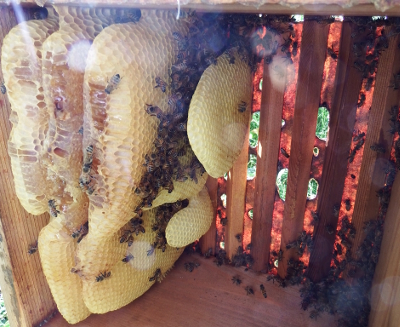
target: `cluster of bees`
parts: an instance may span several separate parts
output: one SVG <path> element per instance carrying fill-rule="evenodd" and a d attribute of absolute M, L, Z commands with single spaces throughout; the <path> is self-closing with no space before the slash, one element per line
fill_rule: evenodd
<path fill-rule="evenodd" d="M 129 223 L 130 227 L 130 229 L 124 231 L 120 239 L 120 243 L 127 243 L 129 248 L 133 243 L 134 239 L 133 237 L 134 233 L 137 237 L 140 233 L 145 233 L 145 229 L 142 225 L 143 223 L 143 219 L 141 219 L 142 214 L 141 210 L 138 215 L 131 219 Z M 129 255 L 122 260 L 123 262 L 127 262 L 131 259 L 132 259 Z"/>
<path fill-rule="evenodd" d="M 152 230 L 156 233 L 155 240 L 151 248 L 147 254 L 148 256 L 153 254 L 155 249 L 161 249 L 163 253 L 166 248 L 167 243 L 165 233 L 166 228 L 171 218 L 179 211 L 185 208 L 189 205 L 189 200 L 185 199 L 185 200 L 180 201 L 170 204 L 165 204 L 158 207 L 155 217 L 155 220 L 152 226 Z"/>

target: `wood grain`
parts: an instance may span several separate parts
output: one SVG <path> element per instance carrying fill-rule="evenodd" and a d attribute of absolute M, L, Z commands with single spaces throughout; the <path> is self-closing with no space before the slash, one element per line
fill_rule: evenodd
<path fill-rule="evenodd" d="M 209 176 L 206 182 L 206 186 L 213 206 L 214 212 L 214 218 L 211 224 L 210 228 L 207 232 L 200 240 L 200 246 L 202 253 L 206 253 L 211 247 L 213 255 L 215 253 L 216 241 L 216 225 L 217 203 L 218 180 Z"/>
<path fill-rule="evenodd" d="M 184 254 L 177 262 L 175 267 L 161 283 L 154 286 L 142 296 L 130 304 L 119 310 L 102 315 L 93 315 L 73 326 L 80 327 L 117 326 L 144 326 L 148 327 L 157 326 L 173 327 L 178 326 L 230 326 L 279 327 L 283 326 L 302 327 L 335 326 L 334 317 L 326 314 L 322 315 L 315 320 L 309 318 L 309 312 L 301 309 L 301 298 L 297 287 L 280 288 L 271 282 L 266 282 L 265 274 L 257 274 L 250 270 L 244 271 L 244 267 L 238 268 L 227 266 L 218 267 L 213 263 L 213 259 L 205 259 L 197 255 L 189 256 Z M 46 327 L 65 327 L 69 326 L 61 316 L 57 315 Z M 183 265 L 186 261 L 197 262 L 201 265 L 191 273 L 185 271 Z M 243 280 L 240 286 L 233 285 L 231 278 L 237 274 Z M 261 282 L 265 286 L 268 298 L 264 298 L 259 289 Z M 256 294 L 247 296 L 245 290 L 245 286 L 251 286 Z"/>
<path fill-rule="evenodd" d="M 227 226 L 225 228 L 225 250 L 229 259 L 236 253 L 239 245 L 241 246 L 243 242 L 240 242 L 234 237 L 238 234 L 243 235 L 243 227 L 245 207 L 246 184 L 247 180 L 248 149 L 249 147 L 249 127 L 248 125 L 245 139 L 241 153 L 231 169 L 228 173 L 228 177 L 226 187 L 226 213 L 228 220 Z"/>
<path fill-rule="evenodd" d="M 272 217 L 274 206 L 276 187 L 277 164 L 279 151 L 283 100 L 285 89 L 286 73 L 281 77 L 282 83 L 274 83 L 273 70 L 270 65 L 264 63 L 263 82 L 263 86 L 260 111 L 259 134 L 257 153 L 257 159 L 254 201 L 252 233 L 251 240 L 252 246 L 251 253 L 255 261 L 252 268 L 256 271 L 266 270 L 269 260 L 270 247 L 271 239 Z"/>
<path fill-rule="evenodd" d="M 400 176 L 398 173 L 392 189 L 391 199 L 385 220 L 383 238 L 381 246 L 381 252 L 375 273 L 372 287 L 371 310 L 369 321 L 369 326 L 373 327 L 377 326 L 382 327 L 398 327 L 400 319 L 400 251 L 398 250 L 400 246 L 400 207 L 398 201 L 400 197 Z"/>
<path fill-rule="evenodd" d="M 362 82 L 362 77 L 360 72 L 353 67 L 354 60 L 354 55 L 352 50 L 353 42 L 351 35 L 355 29 L 354 24 L 344 21 L 342 29 L 339 54 L 335 82 L 335 88 L 330 116 L 329 145 L 326 149 L 324 164 L 318 197 L 318 212 L 320 216 L 320 221 L 314 230 L 314 250 L 311 252 L 308 273 L 309 277 L 314 281 L 318 281 L 328 274 L 335 237 L 335 233 L 330 234 L 326 231 L 329 224 L 335 231 L 339 219 L 333 213 L 333 206 L 341 202 L 348 161 L 347 159 L 350 149 L 359 93 Z"/>
<path fill-rule="evenodd" d="M 28 246 L 36 242 L 39 232 L 47 223 L 49 219 L 48 214 L 37 216 L 30 215 L 21 206 L 15 192 L 9 157 L 7 151 L 7 142 L 11 128 L 9 120 L 10 106 L 6 95 L 0 95 L 0 210 L 1 220 L 0 233 L 1 237 L 0 250 L 0 284 L 11 327 L 31 327 L 56 308 L 41 268 L 40 258 L 38 253 L 31 255 L 27 254 Z M 2 46 L 4 37 L 13 26 L 17 24 L 16 17 L 10 7 L 1 7 L 0 12 L 0 46 Z"/>
<path fill-rule="evenodd" d="M 295 249 L 286 250 L 286 245 L 298 238 L 303 229 L 304 214 L 306 205 L 308 184 L 310 177 L 311 162 L 313 156 L 312 152 L 314 145 L 316 124 L 317 120 L 324 65 L 325 61 L 329 26 L 320 24 L 314 21 L 305 21 L 303 25 L 303 29 L 298 76 L 292 134 L 291 148 L 285 205 L 282 229 L 281 249 L 283 253 L 284 260 L 279 263 L 278 272 L 282 278 L 286 276 L 287 260 L 292 257 L 296 257 Z"/>
<path fill-rule="evenodd" d="M 353 244 L 353 248 L 357 250 L 365 235 L 361 232 L 365 222 L 373 219 L 377 219 L 379 207 L 379 199 L 376 195 L 376 191 L 383 187 L 385 182 L 385 174 L 384 170 L 387 166 L 393 141 L 393 135 L 389 132 L 390 128 L 389 113 L 391 106 L 399 106 L 399 91 L 389 87 L 393 78 L 393 73 L 397 73 L 400 69 L 400 51 L 398 47 L 400 36 L 389 38 L 389 48 L 380 55 L 372 103 L 369 118 L 368 129 L 366 135 L 363 155 L 352 222 L 355 226 L 357 232 Z M 370 146 L 376 143 L 382 144 L 386 148 L 386 153 L 380 154 L 370 149 Z"/>
<path fill-rule="evenodd" d="M 284 2 L 274 1 L 267 3 L 263 0 L 255 1 L 249 0 L 247 4 L 244 0 L 239 1 L 195 0 L 191 0 L 190 3 L 181 3 L 181 10 L 191 8 L 200 11 L 228 12 L 233 13 L 239 12 L 248 13 L 295 14 L 308 15 L 346 15 L 351 16 L 355 15 L 368 16 L 382 15 L 382 10 L 377 9 L 374 4 L 367 0 L 356 1 L 358 5 L 348 6 L 355 2 L 349 1 L 320 1 L 317 3 L 313 0 L 308 3 L 304 1 L 288 1 L 289 5 L 285 5 Z M 179 3 L 175 0 L 136 0 L 132 1 L 120 0 L 54 0 L 50 1 L 42 0 L 20 0 L 25 5 L 31 5 L 37 3 L 41 5 L 60 4 L 71 5 L 75 6 L 84 5 L 110 7 L 154 8 L 176 10 Z M 387 9 L 383 12 L 387 16 L 400 16 L 400 6 L 390 1 L 390 5 L 386 5 Z M 1 0 L 0 3 L 8 3 L 8 0 Z"/>

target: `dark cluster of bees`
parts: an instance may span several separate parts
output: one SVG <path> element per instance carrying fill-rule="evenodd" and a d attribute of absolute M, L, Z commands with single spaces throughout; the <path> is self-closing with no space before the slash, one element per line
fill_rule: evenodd
<path fill-rule="evenodd" d="M 189 205 L 189 200 L 185 199 L 185 200 L 180 201 L 170 204 L 165 204 L 158 207 L 155 217 L 155 221 L 152 226 L 152 230 L 156 233 L 155 240 L 151 248 L 147 254 L 148 256 L 153 254 L 155 249 L 161 249 L 163 253 L 166 248 L 167 243 L 165 233 L 166 228 L 171 218 L 179 211 L 185 208 Z"/>

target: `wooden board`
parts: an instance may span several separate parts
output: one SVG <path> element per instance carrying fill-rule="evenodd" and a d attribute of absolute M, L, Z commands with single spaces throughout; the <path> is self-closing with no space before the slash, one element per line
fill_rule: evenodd
<path fill-rule="evenodd" d="M 207 232 L 200 240 L 200 246 L 202 253 L 206 253 L 211 247 L 213 255 L 215 253 L 216 241 L 216 225 L 217 203 L 218 180 L 209 176 L 207 180 L 206 185 L 213 206 L 214 212 L 214 218 L 211 224 L 210 228 Z"/>
<path fill-rule="evenodd" d="M 279 83 L 274 83 L 275 78 L 272 78 L 274 73 L 272 65 L 264 64 L 262 97 L 261 101 L 258 144 L 257 151 L 257 160 L 255 184 L 254 202 L 252 232 L 251 240 L 252 246 L 251 253 L 254 259 L 254 264 L 252 268 L 256 271 L 266 270 L 269 259 L 269 249 L 271 241 L 272 216 L 274 208 L 274 204 L 276 188 L 275 182 L 277 173 L 277 166 L 281 128 L 282 111 L 284 91 L 285 92 L 286 70 Z"/>
<path fill-rule="evenodd" d="M 382 327 L 398 327 L 400 319 L 400 225 L 400 207 L 398 201 L 400 197 L 400 175 L 398 174 L 392 189 L 391 198 L 385 222 L 383 240 L 381 246 L 381 252 L 375 273 L 372 288 L 371 308 L 372 308 L 369 321 L 369 326 L 373 327 L 377 326 Z"/>
<path fill-rule="evenodd" d="M 15 192 L 9 156 L 7 152 L 7 143 L 11 127 L 9 120 L 10 106 L 6 95 L 0 95 L 0 211 L 1 220 L 0 233 L 1 237 L 0 248 L 0 284 L 8 314 L 11 327 L 30 327 L 55 310 L 55 305 L 41 268 L 40 258 L 38 253 L 31 255 L 27 253 L 29 245 L 36 242 L 39 232 L 48 222 L 49 218 L 48 214 L 37 216 L 30 215 L 21 206 Z M 0 12 L 0 46 L 2 46 L 4 37 L 13 26 L 17 24 L 16 18 L 10 7 L 1 7 Z M 19 18 L 23 18 L 25 13 L 21 12 Z"/>
<path fill-rule="evenodd" d="M 228 220 L 227 226 L 225 228 L 225 248 L 228 258 L 230 258 L 237 253 L 238 246 L 242 245 L 235 236 L 239 234 L 243 236 L 243 227 L 245 207 L 245 199 L 247 175 L 248 154 L 249 144 L 249 127 L 248 125 L 245 139 L 241 153 L 231 169 L 228 173 L 228 177 L 226 187 L 226 213 Z"/>
<path fill-rule="evenodd" d="M 328 234 L 327 225 L 335 230 L 338 222 L 338 217 L 333 214 L 333 207 L 341 203 L 344 184 L 347 171 L 348 157 L 351 143 L 359 93 L 362 81 L 362 75 L 353 65 L 355 60 L 352 48 L 354 39 L 350 38 L 356 27 L 352 23 L 344 22 L 342 28 L 340 46 L 336 76 L 335 81 L 335 88 L 330 116 L 329 146 L 326 149 L 324 164 L 318 197 L 318 205 L 317 209 L 321 219 L 314 230 L 314 249 L 311 253 L 308 272 L 308 276 L 314 281 L 318 281 L 328 274 L 335 237 L 335 233 Z"/>
<path fill-rule="evenodd" d="M 191 0 L 190 3 L 182 0 L 180 8 L 185 9 L 191 8 L 200 11 L 238 12 L 247 13 L 299 14 L 302 15 L 346 15 L 351 16 L 355 15 L 366 16 L 382 15 L 382 11 L 378 9 L 372 4 L 368 0 L 358 1 L 358 4 L 350 7 L 351 1 L 324 1 L 320 0 L 318 4 L 312 0 L 308 0 L 309 2 L 299 0 L 297 3 L 293 1 L 289 1 L 287 6 L 284 2 L 272 1 L 266 3 L 262 0 L 256 1 L 250 0 L 234 1 L 217 1 Z M 153 8 L 177 10 L 179 1 L 175 0 L 145 0 L 132 0 L 128 2 L 125 0 L 87 0 L 83 1 L 77 0 L 54 0 L 50 1 L 42 0 L 20 0 L 25 5 L 31 5 L 37 3 L 41 5 L 57 4 L 76 5 L 81 5 L 123 7 L 146 8 Z M 400 16 L 400 6 L 395 5 L 392 1 L 384 13 L 387 16 Z M 7 3 L 7 0 L 1 0 L 1 2 Z"/>
<path fill-rule="evenodd" d="M 303 29 L 298 76 L 292 134 L 291 148 L 284 214 L 282 229 L 281 247 L 284 259 L 279 264 L 278 270 L 279 274 L 282 278 L 286 276 L 287 260 L 292 257 L 296 257 L 295 249 L 286 250 L 286 245 L 298 238 L 303 229 L 303 224 L 307 195 L 308 184 L 310 177 L 310 168 L 313 155 L 312 152 L 314 146 L 315 132 L 317 120 L 324 65 L 326 56 L 327 40 L 329 29 L 329 25 L 320 24 L 315 21 L 305 21 L 303 25 Z"/>
<path fill-rule="evenodd" d="M 197 255 L 189 256 L 184 254 L 177 262 L 175 267 L 161 283 L 154 286 L 141 297 L 122 309 L 102 315 L 92 315 L 84 321 L 73 326 L 80 327 L 117 326 L 163 326 L 167 327 L 186 326 L 242 326 L 279 327 L 283 326 L 302 327 L 335 326 L 334 317 L 326 314 L 319 317 L 316 321 L 309 318 L 309 311 L 303 311 L 300 304 L 301 300 L 297 287 L 280 288 L 271 282 L 266 282 L 266 274 L 257 274 L 251 271 L 244 271 L 244 267 L 238 268 L 227 266 L 217 267 L 213 262 L 213 258 L 205 259 Z M 69 326 L 61 316 L 57 315 L 46 327 L 65 327 Z M 191 273 L 185 271 L 183 264 L 189 261 L 202 264 Z M 240 276 L 243 282 L 240 286 L 233 285 L 231 278 L 236 274 Z M 267 300 L 263 297 L 258 287 L 263 282 L 267 292 Z M 251 286 L 255 292 L 255 295 L 246 296 L 245 286 Z"/>
<path fill-rule="evenodd" d="M 352 221 L 357 231 L 353 244 L 353 248 L 357 249 L 363 240 L 365 235 L 361 232 L 365 222 L 378 217 L 379 199 L 375 193 L 384 186 L 385 180 L 385 169 L 389 158 L 393 140 L 393 135 L 389 133 L 390 128 L 389 113 L 391 106 L 399 106 L 399 91 L 389 87 L 393 79 L 393 73 L 397 73 L 400 69 L 400 51 L 398 47 L 400 36 L 389 38 L 389 48 L 380 55 L 372 104 L 369 117 L 368 129 L 366 135 L 363 155 Z M 386 154 L 378 154 L 370 149 L 370 146 L 376 143 L 382 144 L 386 150 Z"/>

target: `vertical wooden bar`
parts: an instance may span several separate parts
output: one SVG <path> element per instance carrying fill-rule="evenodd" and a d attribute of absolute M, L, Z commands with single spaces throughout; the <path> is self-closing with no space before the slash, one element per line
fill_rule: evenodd
<path fill-rule="evenodd" d="M 307 197 L 307 190 L 310 177 L 310 170 L 312 158 L 312 152 L 314 145 L 315 133 L 322 82 L 324 65 L 326 56 L 327 41 L 329 29 L 329 25 L 318 24 L 316 21 L 305 21 L 303 27 L 298 77 L 293 125 L 288 179 L 282 231 L 281 248 L 284 260 L 279 263 L 278 270 L 279 274 L 283 279 L 286 275 L 287 263 L 288 258 L 296 256 L 294 249 L 287 250 L 286 245 L 298 238 L 303 228 L 303 224 L 305 208 Z"/>
<path fill-rule="evenodd" d="M 382 327 L 398 327 L 400 319 L 400 224 L 400 208 L 398 200 L 400 197 L 400 174 L 397 174 L 392 190 L 391 199 L 385 220 L 383 237 L 379 259 L 375 273 L 372 287 L 371 310 L 369 321 L 369 326 L 373 327 L 377 326 Z"/>
<path fill-rule="evenodd" d="M 330 119 L 329 143 L 326 149 L 325 160 L 318 196 L 318 212 L 320 216 L 320 220 L 314 231 L 314 248 L 311 253 L 308 271 L 308 276 L 314 281 L 318 281 L 328 274 L 330 265 L 335 237 L 335 233 L 328 233 L 329 229 L 335 230 L 338 222 L 338 217 L 334 215 L 333 210 L 334 206 L 341 203 L 344 184 L 347 171 L 348 157 L 351 144 L 359 94 L 362 82 L 362 75 L 354 66 L 355 57 L 353 53 L 353 43 L 355 40 L 350 36 L 357 28 L 350 22 L 344 22 L 342 28 L 341 39 L 335 83 L 335 89 L 332 104 Z"/>
<path fill-rule="evenodd" d="M 225 228 L 225 248 L 228 258 L 232 258 L 232 256 L 236 254 L 238 246 L 243 244 L 234 237 L 238 234 L 243 235 L 243 226 L 245 207 L 245 200 L 247 176 L 248 153 L 249 143 L 249 127 L 248 125 L 245 139 L 241 153 L 231 169 L 228 173 L 228 178 L 226 188 L 226 206 L 227 204 L 226 212 L 228 220 L 228 224 Z"/>
<path fill-rule="evenodd" d="M 45 214 L 40 216 L 33 216 L 27 213 L 21 206 L 15 192 L 9 156 L 7 150 L 7 143 L 11 127 L 9 120 L 10 106 L 6 95 L 0 95 L 0 214 L 1 218 L 0 231 L 0 284 L 11 327 L 30 327 L 36 324 L 55 310 L 56 306 L 53 300 L 46 280 L 42 272 L 39 254 L 28 255 L 27 251 L 29 244 L 33 244 L 37 240 L 39 232 L 48 222 L 49 216 Z M 9 7 L 1 7 L 0 12 L 0 48 L 5 36 L 17 22 L 13 10 Z M 3 80 L 1 74 L 0 79 Z"/>
<path fill-rule="evenodd" d="M 211 224 L 210 228 L 207 232 L 200 240 L 200 246 L 202 253 L 206 253 L 211 247 L 212 251 L 212 254 L 214 254 L 216 245 L 216 225 L 217 203 L 218 180 L 218 179 L 209 176 L 207 180 L 206 185 L 213 206 L 214 212 L 214 218 Z"/>
<path fill-rule="evenodd" d="M 269 259 L 271 238 L 272 218 L 276 188 L 275 182 L 277 173 L 277 166 L 281 128 L 282 111 L 284 91 L 285 91 L 286 69 L 281 83 L 275 83 L 275 78 L 270 75 L 274 73 L 271 65 L 264 64 L 262 97 L 261 101 L 259 131 L 259 135 L 257 153 L 257 162 L 255 184 L 253 219 L 251 240 L 252 246 L 251 253 L 254 259 L 253 269 L 257 271 L 266 270 Z"/>
<path fill-rule="evenodd" d="M 352 221 L 357 231 L 355 239 L 353 243 L 353 248 L 357 249 L 362 241 L 364 236 L 362 232 L 364 222 L 377 218 L 379 207 L 379 199 L 376 195 L 376 191 L 383 187 L 385 182 L 385 174 L 384 170 L 387 166 L 387 160 L 389 159 L 394 135 L 389 132 L 390 128 L 389 113 L 391 106 L 399 106 L 399 90 L 395 90 L 389 86 L 393 78 L 393 73 L 399 72 L 400 68 L 400 51 L 398 47 L 400 36 L 389 38 L 389 47 L 380 55 L 372 103 L 369 118 L 368 128 L 366 136 L 358 186 Z M 370 146 L 376 143 L 382 144 L 386 148 L 386 153 L 380 154 L 370 149 Z"/>

